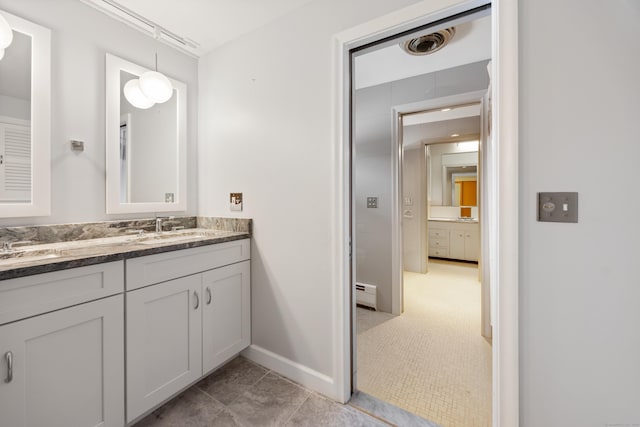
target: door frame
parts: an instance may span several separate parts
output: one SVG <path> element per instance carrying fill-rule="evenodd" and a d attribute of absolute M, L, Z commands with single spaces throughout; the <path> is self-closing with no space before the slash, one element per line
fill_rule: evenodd
<path fill-rule="evenodd" d="M 391 220 L 392 224 L 392 281 L 391 296 L 392 314 L 399 315 L 404 311 L 403 256 L 402 216 L 403 206 L 402 182 L 403 146 L 402 123 L 401 119 L 403 115 L 424 111 L 477 102 L 482 104 L 486 91 L 474 91 L 449 96 L 431 99 L 392 107 L 392 148 L 392 189 L 391 196 L 392 216 Z M 427 251 L 423 256 L 428 256 L 428 244 Z M 426 218 L 420 218 L 420 221 L 426 221 Z"/>
<path fill-rule="evenodd" d="M 492 5 L 492 99 L 493 137 L 496 142 L 496 196 L 493 201 L 496 213 L 495 272 L 493 345 L 492 354 L 493 374 L 493 427 L 515 426 L 519 425 L 518 280 L 518 72 L 518 0 L 493 0 Z M 332 184 L 335 196 L 333 200 L 332 235 L 334 284 L 333 295 L 334 368 L 333 381 L 336 399 L 345 403 L 350 399 L 352 386 L 352 344 L 354 335 L 351 314 L 355 307 L 352 288 L 355 272 L 352 262 L 352 244 L 351 137 L 351 92 L 349 51 L 355 48 L 483 5 L 487 1 L 424 0 L 418 3 L 336 34 L 333 39 L 333 158 L 335 167 Z"/>

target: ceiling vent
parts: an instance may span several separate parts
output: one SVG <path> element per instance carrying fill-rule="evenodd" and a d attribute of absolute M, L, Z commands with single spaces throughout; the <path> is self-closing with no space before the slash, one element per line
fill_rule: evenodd
<path fill-rule="evenodd" d="M 401 46 L 406 52 L 412 55 L 427 55 L 435 52 L 441 49 L 448 44 L 455 34 L 455 26 L 432 33 L 408 40 L 402 43 Z"/>

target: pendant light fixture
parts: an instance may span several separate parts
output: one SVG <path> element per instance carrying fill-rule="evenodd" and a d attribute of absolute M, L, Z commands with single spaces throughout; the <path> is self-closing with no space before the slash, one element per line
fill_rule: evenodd
<path fill-rule="evenodd" d="M 144 73 L 137 79 L 133 79 L 127 82 L 123 89 L 125 97 L 130 104 L 139 109 L 146 109 L 150 108 L 157 103 L 163 103 L 169 100 L 173 94 L 173 86 L 167 77 L 157 71 L 157 52 L 155 58 L 155 71 L 148 71 Z"/>
<path fill-rule="evenodd" d="M 0 13 L 0 60 L 4 55 L 4 50 L 12 43 L 13 39 L 13 33 L 12 29 L 4 16 Z"/>
<path fill-rule="evenodd" d="M 142 92 L 148 99 L 156 103 L 163 103 L 169 100 L 173 94 L 173 88 L 171 83 L 167 77 L 157 71 L 157 52 L 155 58 L 155 71 L 148 71 L 142 74 L 139 79 L 140 81 L 139 85 Z"/>
<path fill-rule="evenodd" d="M 139 109 L 147 109 L 153 106 L 155 103 L 146 97 L 143 93 L 140 87 L 139 83 L 139 79 L 131 79 L 124 85 L 123 92 L 125 97 L 130 104 Z"/>

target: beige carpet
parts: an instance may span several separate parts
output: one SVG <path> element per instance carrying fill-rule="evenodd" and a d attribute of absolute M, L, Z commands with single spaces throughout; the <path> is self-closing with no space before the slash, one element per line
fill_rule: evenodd
<path fill-rule="evenodd" d="M 428 274 L 405 273 L 405 312 L 400 316 L 358 308 L 357 317 L 357 385 L 359 390 L 437 423 L 445 427 L 489 427 L 491 423 L 491 346 L 480 334 L 480 287 L 477 266 L 470 264 L 430 260 Z"/>

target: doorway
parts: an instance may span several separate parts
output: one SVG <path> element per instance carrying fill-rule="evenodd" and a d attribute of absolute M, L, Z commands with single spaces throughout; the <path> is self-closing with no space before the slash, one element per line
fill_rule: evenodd
<path fill-rule="evenodd" d="M 458 87 L 467 88 L 473 84 L 475 91 L 395 106 L 386 110 L 399 118 L 397 147 L 401 160 L 398 173 L 403 181 L 397 181 L 401 201 L 402 257 L 402 292 L 398 295 L 404 303 L 402 312 L 396 315 L 380 305 L 375 312 L 358 306 L 355 319 L 356 389 L 444 426 L 491 426 L 491 346 L 481 335 L 481 293 L 477 264 L 465 264 L 458 261 L 479 262 L 479 212 L 477 200 L 479 149 L 485 133 L 482 129 L 482 101 L 489 83 L 486 69 L 487 59 L 478 63 L 464 64 L 453 69 L 459 78 Z M 364 199 L 362 180 L 367 181 L 366 191 L 373 189 L 371 174 L 381 181 L 379 163 L 370 151 L 391 157 L 392 150 L 380 152 L 371 133 L 377 128 L 373 123 L 384 119 L 384 114 L 367 116 L 359 124 L 358 108 L 372 108 L 361 104 L 361 98 L 372 104 L 374 99 L 366 91 L 381 91 L 379 86 L 356 93 L 354 173 L 355 177 L 355 199 Z M 430 80 L 421 75 L 392 85 L 403 87 Z M 390 225 L 386 216 L 373 210 L 363 219 L 367 222 L 372 214 L 382 224 Z M 356 206 L 356 231 L 365 231 L 369 223 L 364 226 Z M 472 197 L 461 193 L 463 183 L 473 182 Z M 437 224 L 441 237 L 429 239 Z M 437 244 L 446 252 L 431 253 Z M 362 267 L 361 259 L 356 257 L 356 267 Z M 357 243 L 364 237 L 356 232 Z M 376 259 L 378 269 L 384 260 Z M 449 91 L 455 82 L 449 79 Z M 455 237 L 462 230 L 460 242 Z M 356 280 L 362 277 L 357 270 Z"/>
<path fill-rule="evenodd" d="M 496 325 L 494 344 L 499 341 L 499 345 L 494 347 L 494 351 L 499 357 L 494 358 L 494 400 L 494 425 L 517 423 L 517 288 L 499 286 L 501 282 L 517 283 L 517 261 L 517 250 L 517 216 L 517 191 L 517 130 L 517 97 L 515 73 L 517 61 L 517 39 L 516 34 L 517 3 L 508 0 L 494 4 L 500 7 L 501 15 L 494 8 L 493 16 L 499 18 L 497 24 L 502 30 L 499 37 L 495 34 L 491 49 L 498 54 L 493 69 L 502 72 L 502 80 L 498 80 L 493 92 L 502 94 L 496 98 L 493 106 L 496 128 L 496 137 L 503 135 L 509 137 L 495 149 L 500 153 L 496 167 L 503 177 L 515 178 L 495 184 L 500 190 L 500 196 L 491 201 L 494 211 L 501 213 L 501 222 L 494 252 L 506 263 L 495 263 L 497 290 L 496 311 L 502 315 Z M 400 13 L 388 16 L 371 24 L 355 28 L 337 36 L 337 68 L 345 80 L 337 86 L 341 94 L 349 94 L 341 88 L 349 87 L 348 66 L 348 53 L 353 47 L 363 46 L 366 42 L 386 40 L 388 36 L 399 33 L 418 22 L 433 23 L 439 19 L 453 16 L 460 11 L 466 11 L 482 2 L 470 1 L 434 12 L 433 6 L 423 2 L 414 7 L 410 15 Z M 345 379 L 343 391 L 346 401 L 355 382 L 347 373 L 352 371 L 348 368 L 350 356 L 353 352 L 348 350 L 352 346 L 353 325 L 344 329 L 345 346 L 337 347 L 338 353 L 345 349 L 342 370 L 346 375 L 340 377 Z M 358 250 L 355 232 L 356 225 L 348 215 L 336 222 L 337 230 L 346 231 L 345 238 L 345 254 Z M 350 164 L 343 162 L 345 175 L 340 180 L 343 184 L 345 206 L 351 206 Z M 347 141 L 351 133 L 348 116 L 339 116 L 337 122 L 339 133 L 339 141 Z M 350 314 L 355 305 L 350 288 L 345 297 L 350 303 L 340 306 L 345 308 L 343 319 L 349 324 Z M 346 262 L 342 271 L 347 279 L 356 282 L 350 262 Z M 347 160 L 351 157 L 346 144 L 341 144 L 346 149 L 338 156 Z M 348 97 L 341 96 L 345 113 L 349 106 Z M 424 11 L 423 17 L 415 20 L 415 11 Z M 514 91 L 507 98 L 505 89 Z"/>

